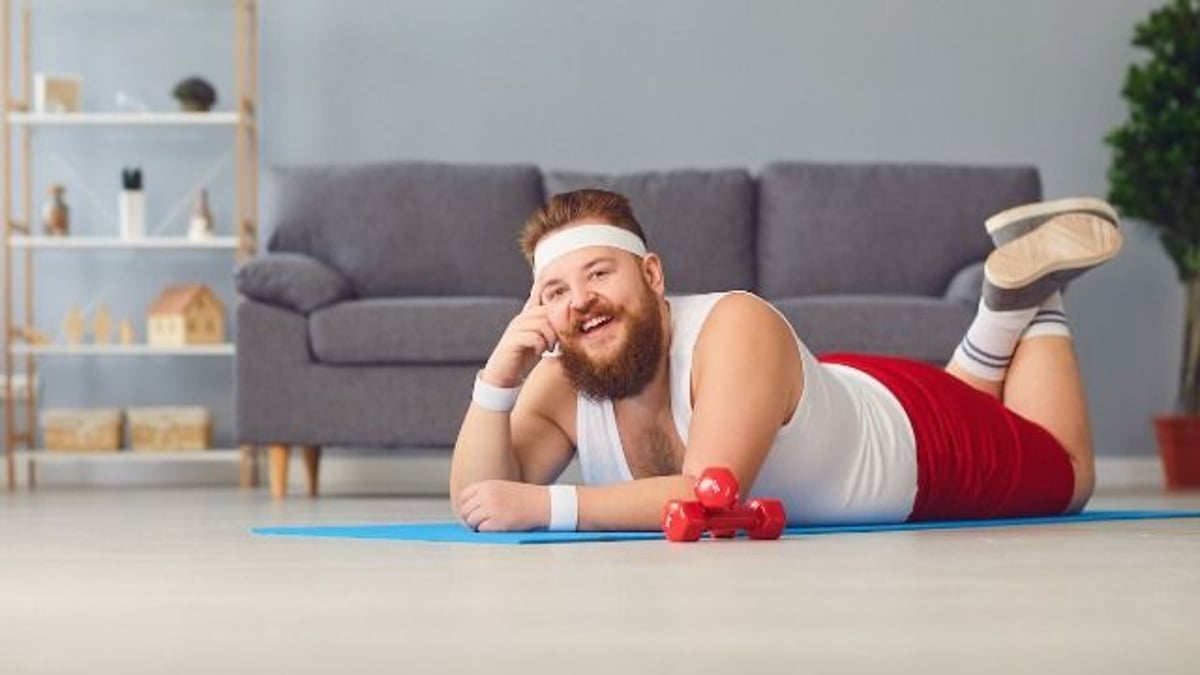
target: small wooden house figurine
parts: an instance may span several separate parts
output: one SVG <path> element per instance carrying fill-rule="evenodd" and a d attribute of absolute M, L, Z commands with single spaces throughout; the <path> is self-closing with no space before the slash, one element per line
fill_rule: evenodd
<path fill-rule="evenodd" d="M 154 346 L 181 346 L 185 345 L 219 343 L 224 341 L 224 307 L 218 297 L 206 286 L 201 283 L 167 287 L 149 308 L 147 327 L 147 342 Z"/>

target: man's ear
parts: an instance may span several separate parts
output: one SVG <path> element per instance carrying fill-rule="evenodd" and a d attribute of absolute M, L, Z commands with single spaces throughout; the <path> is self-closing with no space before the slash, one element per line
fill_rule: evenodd
<path fill-rule="evenodd" d="M 655 253 L 647 253 L 643 259 L 641 266 L 643 275 L 646 282 L 655 292 L 661 296 L 665 294 L 665 281 L 663 265 L 660 257 Z"/>

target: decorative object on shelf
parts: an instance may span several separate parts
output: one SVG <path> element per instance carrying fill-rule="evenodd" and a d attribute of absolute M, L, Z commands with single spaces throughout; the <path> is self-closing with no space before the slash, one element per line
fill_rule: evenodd
<path fill-rule="evenodd" d="M 34 73 L 34 112 L 41 113 L 61 113 L 78 112 L 81 108 L 81 95 L 82 79 L 79 75 L 42 73 Z"/>
<path fill-rule="evenodd" d="M 76 306 L 72 305 L 69 310 L 63 326 L 63 330 L 66 337 L 67 345 L 82 345 L 86 332 L 86 323 L 82 314 Z"/>
<path fill-rule="evenodd" d="M 1167 489 L 1200 488 L 1200 183 L 1197 179 L 1197 159 L 1200 155 L 1200 100 L 1197 94 L 1197 66 L 1200 62 L 1200 8 L 1194 0 L 1172 0 L 1153 12 L 1135 27 L 1132 45 L 1148 52 L 1147 59 L 1128 68 L 1121 94 L 1131 109 L 1128 120 L 1104 138 L 1114 152 L 1108 173 L 1109 199 L 1124 217 L 1137 218 L 1155 232 L 1173 262 L 1185 296 L 1177 413 L 1154 418 Z"/>
<path fill-rule="evenodd" d="M 47 236 L 65 236 L 69 234 L 69 219 L 70 215 L 69 208 L 64 198 L 65 188 L 60 184 L 53 184 L 48 188 L 49 198 L 42 210 L 43 229 Z"/>
<path fill-rule="evenodd" d="M 192 214 L 189 223 L 188 238 L 193 241 L 203 241 L 211 238 L 214 231 L 211 212 L 209 208 L 207 190 L 202 188 L 197 194 Z"/>
<path fill-rule="evenodd" d="M 121 320 L 119 327 L 119 342 L 123 345 L 130 345 L 134 344 L 136 339 L 133 323 L 127 318 Z"/>
<path fill-rule="evenodd" d="M 204 79 L 194 76 L 183 80 L 174 87 L 172 94 L 180 104 L 182 110 L 189 112 L 206 112 L 210 110 L 217 100 L 217 95 L 214 87 Z"/>
<path fill-rule="evenodd" d="M 46 345 L 50 343 L 50 338 L 44 333 L 32 327 L 15 327 L 12 333 L 13 337 L 26 343 L 32 345 Z"/>
<path fill-rule="evenodd" d="M 143 189 L 143 180 L 141 168 L 122 168 L 122 188 L 118 200 L 118 217 L 121 236 L 126 239 L 137 239 L 145 236 L 145 195 Z"/>
<path fill-rule="evenodd" d="M 93 342 L 97 345 L 105 345 L 110 343 L 110 331 L 112 326 L 112 322 L 110 314 L 105 306 L 100 305 L 97 309 L 93 318 Z"/>
<path fill-rule="evenodd" d="M 44 409 L 40 416 L 44 445 L 47 450 L 58 451 L 116 451 L 121 448 L 123 415 L 121 409 L 109 408 L 97 409 Z"/>
<path fill-rule="evenodd" d="M 155 407 L 129 408 L 127 412 L 129 427 L 130 447 L 137 451 L 207 450 L 211 447 L 212 425 L 212 415 L 206 408 L 195 406 L 179 407 Z"/>
<path fill-rule="evenodd" d="M 147 343 L 154 346 L 181 346 L 224 342 L 224 306 L 214 292 L 202 283 L 168 287 L 153 303 L 148 311 Z"/>

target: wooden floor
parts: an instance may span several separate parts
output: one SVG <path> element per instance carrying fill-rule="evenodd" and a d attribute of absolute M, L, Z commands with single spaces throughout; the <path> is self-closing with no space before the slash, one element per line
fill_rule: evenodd
<path fill-rule="evenodd" d="M 1195 673 L 1200 672 L 1200 520 L 1108 523 L 1016 529 L 837 535 L 768 542 L 639 543 L 497 547 L 255 537 L 248 529 L 268 525 L 443 520 L 449 516 L 446 500 L 336 495 L 275 503 L 263 492 L 228 489 L 53 489 L 0 495 L 0 673 L 474 673 L 481 672 L 616 673 Z M 1128 494 L 1101 494 L 1095 508 L 1200 508 L 1200 495 Z"/>

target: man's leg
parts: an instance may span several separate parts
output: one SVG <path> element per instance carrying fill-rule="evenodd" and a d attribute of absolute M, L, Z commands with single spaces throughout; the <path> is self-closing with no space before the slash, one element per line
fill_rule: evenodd
<path fill-rule="evenodd" d="M 1051 334 L 1069 336 L 1061 293 L 1057 291 L 1037 308 L 1023 311 L 993 312 L 982 302 L 976 317 L 953 356 L 945 368 L 947 372 L 978 390 L 993 397 L 1002 399 L 1008 371 L 1021 342 L 1034 334 Z M 976 344 L 983 344 L 994 353 L 1002 354 L 1005 365 L 998 366 L 979 359 L 980 348 Z"/>
<path fill-rule="evenodd" d="M 1032 221 L 1020 208 L 992 218 L 1023 232 L 1015 238 L 1005 239 L 985 264 L 984 298 L 978 314 L 946 371 L 978 390 L 1000 399 L 1008 409 L 1046 429 L 1063 447 L 1071 460 L 1076 481 L 1068 511 L 1080 511 L 1092 494 L 1095 481 L 1094 454 L 1085 393 L 1060 294 L 1056 289 L 1068 280 L 1116 256 L 1122 245 L 1115 217 L 1102 208 L 1056 215 L 1052 203 L 1050 209 L 1042 209 Z M 989 220 L 988 229 L 995 239 L 998 234 Z M 1024 318 L 1027 327 L 1017 328 Z"/>
<path fill-rule="evenodd" d="M 1094 452 L 1086 396 L 1071 338 L 1057 335 L 1041 335 L 1022 340 L 1015 354 L 1004 385 L 1003 402 L 1012 411 L 1046 429 L 1066 450 L 1074 467 L 1075 485 L 1068 512 L 1080 511 L 1093 493 L 1095 482 Z"/>
<path fill-rule="evenodd" d="M 980 391 L 1000 399 L 1010 410 L 1043 427 L 1060 443 L 1069 455 L 1074 470 L 1075 487 L 1068 511 L 1076 512 L 1083 508 L 1093 491 L 1095 482 L 1094 454 L 1086 398 L 1081 375 L 1063 310 L 1061 294 L 1057 293 L 1044 303 L 1018 341 L 1010 363 L 1000 380 L 987 379 L 967 371 L 956 358 L 946 366 L 947 372 Z"/>

